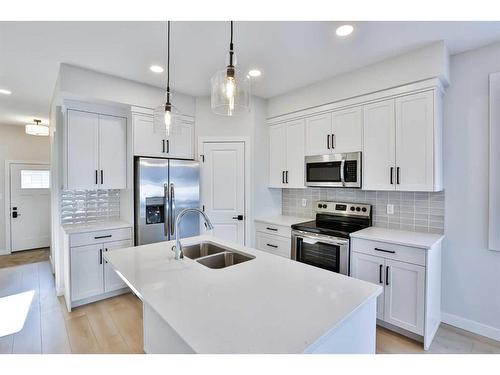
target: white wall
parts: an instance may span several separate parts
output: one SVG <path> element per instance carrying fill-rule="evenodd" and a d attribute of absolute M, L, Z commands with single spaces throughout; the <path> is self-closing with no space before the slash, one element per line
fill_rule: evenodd
<path fill-rule="evenodd" d="M 427 79 L 437 77 L 441 78 L 446 85 L 449 81 L 449 59 L 447 50 L 443 42 L 438 42 L 402 55 L 394 57 L 345 74 L 339 75 L 327 80 L 313 84 L 298 90 L 268 99 L 267 117 L 271 118 L 284 114 L 346 99 Z"/>
<path fill-rule="evenodd" d="M 0 252 L 4 251 L 7 247 L 5 242 L 6 240 L 5 228 L 6 230 L 5 213 L 5 206 L 9 204 L 5 199 L 5 160 L 24 160 L 45 162 L 49 162 L 49 137 L 41 137 L 26 135 L 24 127 L 11 125 L 0 125 L 0 138 L 1 142 L 0 153 L 0 240 Z"/>
<path fill-rule="evenodd" d="M 254 217 L 281 214 L 281 189 L 268 189 L 268 160 L 269 146 L 268 127 L 265 120 L 266 114 L 266 100 L 254 97 L 252 104 L 252 110 L 248 115 L 240 117 L 227 117 L 213 114 L 210 104 L 210 97 L 201 97 L 196 99 L 196 140 L 200 137 L 248 137 L 251 143 L 250 158 L 251 202 L 252 202 L 250 215 L 247 214 L 250 225 L 250 232 L 247 244 L 252 245 L 254 240 Z"/>
<path fill-rule="evenodd" d="M 68 99 L 87 100 L 93 102 L 100 101 L 152 108 L 154 108 L 162 104 L 165 98 L 165 90 L 160 88 L 114 76 L 94 71 L 65 64 L 61 64 L 58 80 L 58 84 L 56 87 L 64 97 Z M 195 111 L 195 98 L 178 92 L 172 92 L 172 102 L 182 114 L 193 116 Z"/>
<path fill-rule="evenodd" d="M 451 57 L 451 77 L 452 83 L 445 96 L 444 158 L 445 198 L 445 239 L 443 246 L 442 310 L 446 321 L 500 340 L 500 253 L 488 250 L 488 74 L 500 71 L 500 43 L 457 55 Z"/>

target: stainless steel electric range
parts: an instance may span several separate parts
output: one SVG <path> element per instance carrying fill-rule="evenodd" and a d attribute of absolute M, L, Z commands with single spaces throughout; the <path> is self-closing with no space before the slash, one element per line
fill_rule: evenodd
<path fill-rule="evenodd" d="M 368 227 L 372 225 L 372 208 L 370 204 L 347 203 L 326 201 L 319 201 L 315 203 L 316 220 L 292 225 L 292 259 L 341 274 L 350 275 L 350 255 L 349 234 Z"/>

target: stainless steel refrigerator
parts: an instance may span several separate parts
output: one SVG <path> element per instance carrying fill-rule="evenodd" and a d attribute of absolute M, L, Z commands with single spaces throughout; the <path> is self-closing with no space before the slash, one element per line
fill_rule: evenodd
<path fill-rule="evenodd" d="M 135 162 L 135 245 L 141 245 L 175 239 L 175 219 L 178 212 L 185 208 L 199 207 L 199 163 L 195 161 L 155 158 L 136 157 Z M 180 234 L 182 238 L 198 235 L 200 231 L 199 224 L 199 218 L 196 214 L 188 213 L 181 221 Z"/>

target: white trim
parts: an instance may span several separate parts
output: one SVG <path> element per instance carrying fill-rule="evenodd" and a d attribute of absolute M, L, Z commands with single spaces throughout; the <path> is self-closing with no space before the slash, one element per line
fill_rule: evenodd
<path fill-rule="evenodd" d="M 251 161 L 251 148 L 252 146 L 250 138 L 244 136 L 240 137 L 236 136 L 232 137 L 225 137 L 203 136 L 198 138 L 198 142 L 195 160 L 199 160 L 202 165 L 201 158 L 201 153 L 203 149 L 203 143 L 244 142 L 245 174 L 245 190 L 244 194 L 245 208 L 245 239 L 244 244 L 246 245 L 251 243 L 251 224 L 253 221 L 253 217 L 252 202 L 253 204 L 251 185 L 252 187 Z M 203 192 L 200 185 L 200 202 L 203 202 Z"/>
<path fill-rule="evenodd" d="M 442 322 L 465 330 L 495 340 L 500 341 L 500 328 L 490 326 L 452 314 L 442 312 Z"/>
<path fill-rule="evenodd" d="M 10 173 L 10 168 L 12 164 L 25 164 L 46 165 L 50 166 L 50 162 L 44 162 L 29 160 L 5 160 L 5 173 L 4 190 L 5 202 L 4 206 L 5 224 L 5 249 L 0 251 L 0 255 L 6 255 L 11 254 L 11 234 L 10 211 L 11 202 L 10 183 L 11 178 Z"/>
<path fill-rule="evenodd" d="M 489 79 L 489 198 L 488 196 L 489 215 L 488 248 L 491 250 L 500 251 L 500 234 L 498 229 L 500 225 L 500 195 L 499 191 L 500 187 L 500 175 L 497 162 L 500 155 L 500 110 L 498 104 L 500 100 L 500 72 L 490 74 Z"/>
<path fill-rule="evenodd" d="M 397 97 L 404 96 L 424 91 L 437 90 L 440 92 L 445 92 L 442 83 L 438 78 L 434 78 L 396 87 L 354 97 L 342 99 L 337 101 L 303 109 L 267 118 L 267 124 L 275 124 L 288 121 L 295 119 L 302 118 L 338 110 L 370 103 Z"/>

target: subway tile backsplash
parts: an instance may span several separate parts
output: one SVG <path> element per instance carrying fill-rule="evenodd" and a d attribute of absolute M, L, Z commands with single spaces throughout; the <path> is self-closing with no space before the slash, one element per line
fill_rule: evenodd
<path fill-rule="evenodd" d="M 61 224 L 65 225 L 93 223 L 119 219 L 120 215 L 120 190 L 63 190 L 61 196 Z"/>
<path fill-rule="evenodd" d="M 373 208 L 373 225 L 380 227 L 422 232 L 439 233 L 444 233 L 444 191 L 432 193 L 424 192 L 398 192 L 376 191 L 365 191 L 357 189 L 311 188 L 304 189 L 283 189 L 282 200 L 282 214 L 307 218 L 315 218 L 314 203 L 319 200 L 365 203 L 371 204 Z M 394 208 L 394 214 L 387 214 L 387 204 L 392 204 Z M 305 198 L 306 206 L 301 206 Z"/>

